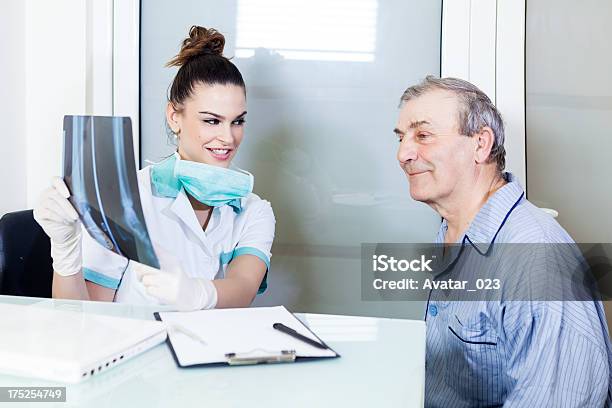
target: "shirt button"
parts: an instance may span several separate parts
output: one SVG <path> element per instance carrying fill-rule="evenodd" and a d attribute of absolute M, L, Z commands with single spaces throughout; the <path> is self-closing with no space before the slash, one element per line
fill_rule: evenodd
<path fill-rule="evenodd" d="M 430 305 L 429 307 L 429 311 L 430 315 L 435 317 L 438 313 L 438 309 L 437 306 L 433 305 Z"/>

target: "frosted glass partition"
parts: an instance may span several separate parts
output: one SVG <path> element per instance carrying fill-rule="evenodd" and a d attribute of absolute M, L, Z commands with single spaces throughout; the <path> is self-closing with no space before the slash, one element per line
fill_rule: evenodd
<path fill-rule="evenodd" d="M 303 0 L 173 1 L 149 0 L 141 3 L 141 155 L 143 160 L 158 160 L 173 151 L 173 146 L 168 144 L 164 126 L 164 112 L 167 90 L 175 72 L 163 66 L 177 51 L 190 26 L 196 24 L 217 29 L 226 35 L 226 55 L 232 55 L 247 84 L 248 115 L 245 137 L 235 163 L 255 174 L 255 192 L 271 202 L 278 220 L 267 294 L 258 297 L 256 304 L 284 304 L 296 311 L 389 316 L 422 317 L 423 304 L 408 302 L 361 302 L 359 245 L 363 242 L 432 242 L 440 221 L 429 207 L 411 200 L 406 179 L 396 161 L 397 140 L 392 131 L 397 119 L 399 98 L 404 89 L 429 74 L 440 75 L 441 1 L 423 0 Z"/>
<path fill-rule="evenodd" d="M 608 0 L 590 0 L 577 2 L 569 0 L 528 0 L 527 4 L 526 47 L 526 84 L 527 164 L 528 196 L 536 205 L 556 209 L 559 213 L 559 221 L 577 241 L 588 243 L 612 242 L 612 162 L 610 158 L 612 151 L 612 48 L 610 41 L 612 34 L 612 3 Z"/>

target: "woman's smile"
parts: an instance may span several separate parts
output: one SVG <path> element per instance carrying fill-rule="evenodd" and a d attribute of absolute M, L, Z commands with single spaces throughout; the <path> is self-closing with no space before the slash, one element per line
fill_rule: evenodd
<path fill-rule="evenodd" d="M 224 148 L 210 148 L 206 147 L 206 149 L 213 158 L 220 161 L 224 161 L 229 160 L 232 154 L 233 150 L 234 149 Z"/>

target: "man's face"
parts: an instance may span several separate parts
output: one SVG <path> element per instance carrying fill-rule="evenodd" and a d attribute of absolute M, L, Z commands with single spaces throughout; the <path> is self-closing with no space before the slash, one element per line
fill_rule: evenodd
<path fill-rule="evenodd" d="M 463 187 L 471 181 L 475 166 L 474 153 L 476 149 L 475 138 L 459 135 L 458 119 L 459 101 L 453 92 L 442 90 L 433 90 L 405 103 L 401 110 L 395 131 L 400 141 L 397 157 L 400 165 L 408 177 L 411 197 L 415 200 L 431 204 L 439 204 L 458 197 L 465 191 Z"/>

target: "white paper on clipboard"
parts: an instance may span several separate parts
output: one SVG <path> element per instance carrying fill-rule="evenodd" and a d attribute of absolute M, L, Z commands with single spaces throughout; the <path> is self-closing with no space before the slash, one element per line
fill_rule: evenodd
<path fill-rule="evenodd" d="M 168 327 L 169 339 L 178 363 L 182 367 L 207 364 L 226 363 L 228 353 L 235 353 L 240 355 L 263 356 L 280 352 L 284 350 L 294 350 L 297 358 L 315 358 L 338 357 L 337 353 L 331 349 L 321 349 L 274 329 L 272 325 L 278 322 L 317 342 L 322 342 L 291 313 L 283 306 L 235 309 L 219 309 L 188 312 L 158 312 L 158 316 Z M 196 336 L 204 341 L 197 341 Z"/>

